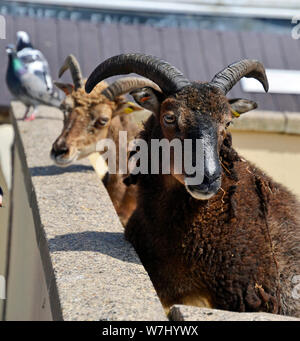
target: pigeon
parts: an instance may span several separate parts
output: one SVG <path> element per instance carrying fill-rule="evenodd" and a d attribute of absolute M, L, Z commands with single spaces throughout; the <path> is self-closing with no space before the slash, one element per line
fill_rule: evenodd
<path fill-rule="evenodd" d="M 48 63 L 42 52 L 34 48 L 30 40 L 28 33 L 24 31 L 17 31 L 17 42 L 16 49 L 18 58 L 20 58 L 27 67 L 28 71 L 35 74 L 43 79 L 47 85 L 48 90 L 51 91 L 53 90 L 53 82 L 51 77 Z"/>
<path fill-rule="evenodd" d="M 48 89 L 45 77 L 41 77 L 39 73 L 37 74 L 33 71 L 19 58 L 13 45 L 8 45 L 6 49 L 8 56 L 8 64 L 6 76 L 6 82 L 10 91 L 15 97 L 26 105 L 27 109 L 23 119 L 26 120 L 33 120 L 35 117 L 36 107 L 41 104 L 58 107 L 59 108 L 61 101 L 61 99 L 58 94 Z M 29 118 L 28 117 L 29 111 L 31 106 L 35 109 Z"/>

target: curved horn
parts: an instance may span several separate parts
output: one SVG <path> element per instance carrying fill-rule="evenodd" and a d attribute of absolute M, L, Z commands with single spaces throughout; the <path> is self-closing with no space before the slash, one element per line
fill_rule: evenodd
<path fill-rule="evenodd" d="M 234 63 L 230 65 L 220 72 L 216 74 L 212 80 L 212 83 L 222 90 L 226 94 L 242 77 L 253 78 L 257 79 L 263 86 L 266 92 L 268 91 L 269 87 L 267 78 L 263 64 L 256 60 L 245 59 L 238 62 Z"/>
<path fill-rule="evenodd" d="M 62 66 L 59 71 L 59 79 L 67 69 L 70 69 L 71 74 L 74 85 L 76 90 L 79 88 L 83 87 L 83 81 L 80 66 L 77 60 L 74 55 L 70 54 L 65 60 L 64 64 Z"/>
<path fill-rule="evenodd" d="M 145 87 L 150 87 L 160 92 L 161 92 L 161 90 L 157 84 L 148 79 L 135 77 L 125 77 L 119 79 L 112 83 L 112 84 L 102 91 L 102 94 L 105 95 L 108 99 L 113 100 L 118 96 L 128 93 L 136 89 L 142 88 Z"/>
<path fill-rule="evenodd" d="M 190 83 L 183 75 L 180 71 L 168 63 L 154 56 L 134 53 L 132 54 L 123 54 L 109 58 L 99 65 L 92 73 L 89 77 L 86 83 L 85 88 L 88 93 L 91 92 L 95 85 L 104 79 L 115 75 L 124 74 L 135 73 L 150 79 L 160 87 L 164 93 L 169 94 L 174 93 Z"/>

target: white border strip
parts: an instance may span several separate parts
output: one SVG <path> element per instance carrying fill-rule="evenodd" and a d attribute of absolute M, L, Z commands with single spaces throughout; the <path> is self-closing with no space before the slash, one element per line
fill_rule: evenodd
<path fill-rule="evenodd" d="M 233 16 L 256 17 L 267 18 L 290 19 L 295 16 L 300 16 L 300 4 L 295 5 L 292 9 L 290 6 L 281 7 L 270 4 L 269 8 L 267 3 L 262 7 L 255 5 L 250 6 L 245 3 L 245 6 L 241 5 L 234 6 L 229 3 L 222 3 L 215 1 L 209 5 L 210 1 L 203 1 L 200 3 L 193 1 L 189 3 L 172 1 L 174 2 L 163 1 L 159 2 L 151 0 L 138 1 L 132 0 L 86 0 L 86 2 L 70 0 L 17 0 L 20 2 L 27 2 L 39 4 L 57 5 L 77 7 L 117 10 L 127 10 L 145 12 L 183 13 L 188 14 L 208 14 Z"/>

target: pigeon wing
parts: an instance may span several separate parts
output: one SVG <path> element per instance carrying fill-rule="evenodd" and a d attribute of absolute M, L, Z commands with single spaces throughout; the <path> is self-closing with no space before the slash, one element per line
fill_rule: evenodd
<path fill-rule="evenodd" d="M 47 87 L 49 91 L 53 91 L 53 82 L 50 73 L 49 65 L 46 59 L 42 53 L 42 52 L 36 49 L 30 48 L 25 48 L 17 53 L 18 57 L 23 61 L 27 68 L 27 69 L 30 73 L 34 73 L 35 75 L 39 77 L 45 82 Z"/>
<path fill-rule="evenodd" d="M 33 101 L 38 103 L 52 106 L 59 107 L 61 100 L 54 96 L 56 95 L 49 91 L 45 82 L 39 77 L 33 74 L 27 72 L 21 76 L 21 83 L 23 95 L 27 97 Z"/>

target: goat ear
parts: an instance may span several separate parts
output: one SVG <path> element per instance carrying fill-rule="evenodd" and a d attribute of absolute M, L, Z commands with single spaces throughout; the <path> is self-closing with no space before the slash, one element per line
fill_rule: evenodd
<path fill-rule="evenodd" d="M 67 95 L 71 94 L 74 89 L 74 85 L 69 83 L 65 83 L 57 82 L 55 80 L 54 85 L 57 87 L 61 90 Z"/>
<path fill-rule="evenodd" d="M 117 108 L 116 109 L 113 113 L 112 117 L 114 117 L 118 115 L 123 115 L 130 114 L 135 111 L 139 111 L 144 109 L 140 106 L 132 102 L 128 101 L 122 101 L 117 104 Z"/>
<path fill-rule="evenodd" d="M 257 103 L 253 101 L 245 99 L 237 98 L 233 99 L 229 99 L 229 103 L 231 107 L 231 111 L 234 117 L 238 117 L 242 114 L 257 108 Z"/>
<path fill-rule="evenodd" d="M 139 105 L 144 108 L 151 111 L 157 115 L 159 114 L 161 101 L 162 102 L 165 98 L 165 96 L 160 92 L 152 88 L 148 87 L 144 87 L 144 88 L 134 90 L 134 91 L 130 92 L 130 94 Z"/>

